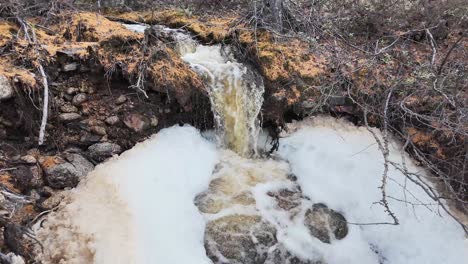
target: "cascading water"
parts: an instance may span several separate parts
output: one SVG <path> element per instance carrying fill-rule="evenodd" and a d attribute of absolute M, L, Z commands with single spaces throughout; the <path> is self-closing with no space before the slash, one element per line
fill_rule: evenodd
<path fill-rule="evenodd" d="M 182 58 L 191 64 L 194 70 L 198 72 L 204 79 L 207 84 L 212 107 L 215 117 L 219 139 L 225 146 L 242 156 L 248 157 L 252 152 L 256 153 L 256 141 L 259 131 L 259 123 L 258 116 L 260 112 L 263 100 L 264 87 L 260 77 L 258 77 L 244 65 L 235 61 L 229 54 L 223 55 L 223 49 L 220 45 L 212 46 L 207 46 L 199 45 L 194 52 L 183 54 Z M 230 52 L 226 48 L 225 53 Z"/>
<path fill-rule="evenodd" d="M 279 150 L 272 159 L 256 159 L 251 156 L 256 150 L 259 127 L 258 119 L 264 90 L 261 80 L 246 66 L 235 61 L 226 47 L 200 45 L 184 32 L 160 27 L 164 31 L 171 33 L 177 41 L 176 47 L 183 59 L 205 79 L 216 120 L 219 142 L 229 149 L 218 149 L 191 127 L 177 127 L 167 128 L 118 157 L 99 166 L 74 190 L 68 193 L 68 204 L 50 215 L 36 234 L 42 244 L 38 259 L 44 263 L 175 264 L 183 263 L 198 264 L 282 264 L 286 263 L 307 264 L 315 263 L 342 264 L 461 263 L 467 256 L 463 252 L 465 241 L 460 229 L 446 219 L 433 215 L 438 209 L 419 187 L 406 179 L 398 170 L 390 169 L 387 190 L 390 207 L 399 216 L 400 226 L 380 225 L 348 225 L 347 221 L 361 223 L 385 221 L 389 217 L 382 208 L 372 205 L 381 198 L 380 188 L 383 159 L 373 136 L 366 128 L 359 128 L 344 122 L 329 118 L 316 118 L 308 123 L 304 121 L 297 131 L 281 140 Z M 398 164 L 403 159 L 397 144 L 391 144 L 389 159 Z M 405 169 L 415 173 L 419 170 L 406 155 Z M 142 32 L 146 26 L 129 26 L 130 29 Z"/>

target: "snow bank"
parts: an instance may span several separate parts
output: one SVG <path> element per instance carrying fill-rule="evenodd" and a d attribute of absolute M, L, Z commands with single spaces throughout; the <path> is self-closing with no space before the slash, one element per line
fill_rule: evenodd
<path fill-rule="evenodd" d="M 205 222 L 193 202 L 195 195 L 206 189 L 217 159 L 217 152 L 214 145 L 203 138 L 196 129 L 189 127 L 173 127 L 163 130 L 158 134 L 121 155 L 97 167 L 88 177 L 71 195 L 72 202 L 63 209 L 49 216 L 42 229 L 38 230 L 38 237 L 45 246 L 45 252 L 40 259 L 46 263 L 96 263 L 102 264 L 131 263 L 150 263 L 173 264 L 185 263 L 198 264 L 212 263 L 206 256 L 203 241 Z"/>
<path fill-rule="evenodd" d="M 289 249 L 295 251 L 298 255 L 313 258 L 321 254 L 329 264 L 340 263 L 357 263 L 361 264 L 372 263 L 404 264 L 411 263 L 419 264 L 464 263 L 468 258 L 468 246 L 463 230 L 436 205 L 424 192 L 421 188 L 409 181 L 399 172 L 390 167 L 387 189 L 388 201 L 391 209 L 399 219 L 401 225 L 349 225 L 350 229 L 348 236 L 341 241 L 333 241 L 331 245 L 317 243 L 317 239 L 311 239 L 302 227 L 283 219 L 283 229 L 279 231 L 279 240 L 284 242 Z M 316 120 L 309 126 L 302 127 L 288 137 L 282 139 L 280 143 L 279 154 L 290 163 L 292 171 L 297 177 L 304 193 L 315 203 L 325 203 L 331 208 L 343 213 L 349 223 L 393 222 L 385 212 L 383 207 L 374 203 L 381 200 L 380 186 L 383 169 L 383 158 L 373 137 L 365 128 L 358 128 L 344 122 L 324 118 Z M 427 175 L 412 162 L 406 154 L 402 155 L 398 144 L 392 143 L 390 157 L 392 161 L 401 163 L 404 158 L 409 171 Z M 281 217 L 270 212 L 263 210 L 267 217 Z M 269 207 L 260 203 L 259 209 Z"/>

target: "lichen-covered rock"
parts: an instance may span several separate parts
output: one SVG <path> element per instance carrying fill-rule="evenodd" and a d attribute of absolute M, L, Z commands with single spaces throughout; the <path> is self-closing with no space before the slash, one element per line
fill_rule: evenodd
<path fill-rule="evenodd" d="M 343 215 L 329 208 L 323 204 L 319 203 L 313 205 L 312 209 L 308 209 L 305 215 L 304 223 L 308 228 L 311 234 L 312 235 L 320 240 L 325 243 L 330 243 L 332 239 L 343 239 L 348 233 L 347 221 Z"/>
<path fill-rule="evenodd" d="M 45 174 L 45 178 L 49 186 L 53 188 L 60 189 L 68 187 L 75 187 L 79 182 L 82 179 L 94 168 L 94 165 L 85 158 L 79 154 L 71 153 L 66 155 L 66 160 L 59 157 L 47 157 L 42 160 L 41 164 L 44 170 Z"/>
<path fill-rule="evenodd" d="M 91 145 L 88 149 L 88 151 L 90 155 L 93 159 L 98 161 L 102 161 L 116 154 L 120 154 L 122 150 L 120 146 L 118 144 L 107 142 L 103 142 L 105 143 L 97 143 L 93 145 Z"/>
<path fill-rule="evenodd" d="M 14 95 L 14 89 L 9 81 L 5 76 L 1 75 L 0 76 L 0 101 L 8 99 L 13 97 Z"/>

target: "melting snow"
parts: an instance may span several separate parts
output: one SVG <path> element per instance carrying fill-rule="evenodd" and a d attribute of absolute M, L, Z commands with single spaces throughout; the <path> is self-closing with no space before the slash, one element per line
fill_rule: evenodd
<path fill-rule="evenodd" d="M 402 264 L 412 263 L 419 264 L 447 264 L 464 263 L 468 258 L 468 244 L 461 227 L 430 199 L 420 187 L 408 180 L 396 169 L 390 166 L 389 177 L 386 189 L 390 208 L 399 219 L 401 225 L 349 225 L 350 231 L 347 237 L 330 245 L 318 243 L 316 239 L 311 240 L 300 227 L 283 219 L 286 226 L 283 230 L 282 240 L 299 254 L 312 257 L 315 250 L 321 253 L 329 264 L 340 263 L 355 263 L 364 264 L 369 263 Z M 297 177 L 304 193 L 315 203 L 325 203 L 330 207 L 343 213 L 349 223 L 362 223 L 392 222 L 382 206 L 375 203 L 381 200 L 382 196 L 380 189 L 384 160 L 373 136 L 366 128 L 353 126 L 347 123 L 333 119 L 319 119 L 308 125 L 303 127 L 288 137 L 281 140 L 279 154 L 290 163 L 293 172 Z M 402 155 L 399 144 L 392 143 L 390 147 L 390 160 L 401 164 L 403 158 L 409 171 L 426 175 L 422 168 L 417 167 L 406 154 Z"/>
<path fill-rule="evenodd" d="M 194 204 L 195 196 L 206 189 L 220 155 L 214 144 L 203 138 L 197 130 L 191 127 L 174 127 L 163 130 L 158 134 L 121 155 L 97 167 L 79 187 L 71 193 L 71 202 L 62 209 L 50 215 L 37 235 L 46 248 L 42 260 L 46 263 L 91 263 L 114 263 L 203 264 L 212 262 L 206 257 L 203 241 L 205 220 Z M 266 197 L 265 192 L 284 187 L 284 181 L 278 180 L 258 184 L 252 191 L 257 202 L 256 207 L 265 219 L 275 224 L 278 231 L 278 239 L 291 251 L 304 258 L 314 259 L 321 258 L 329 264 L 377 263 L 388 264 L 442 264 L 463 263 L 468 257 L 466 240 L 462 229 L 430 200 L 419 187 L 407 180 L 396 169 L 390 169 L 387 190 L 390 207 L 400 221 L 400 225 L 349 225 L 349 234 L 342 240 L 333 240 L 331 244 L 326 244 L 311 236 L 300 219 L 289 219 L 287 215 L 273 209 L 272 201 Z M 324 203 L 334 210 L 341 212 L 349 222 L 358 223 L 387 222 L 391 220 L 380 205 L 376 204 L 381 198 L 380 186 L 383 167 L 383 158 L 371 134 L 364 128 L 357 128 L 344 122 L 331 119 L 316 119 L 312 124 L 304 126 L 281 140 L 278 156 L 287 161 L 306 195 L 311 199 L 311 203 Z M 408 170 L 425 174 L 406 155 L 402 156 L 397 144 L 392 144 L 390 159 L 400 163 L 404 156 Z"/>

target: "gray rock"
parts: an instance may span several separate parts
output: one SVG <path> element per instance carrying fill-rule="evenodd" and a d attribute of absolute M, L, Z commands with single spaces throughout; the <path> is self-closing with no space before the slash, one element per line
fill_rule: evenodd
<path fill-rule="evenodd" d="M 105 143 L 99 143 L 92 145 L 87 149 L 89 153 L 92 158 L 98 161 L 102 161 L 116 154 L 120 154 L 122 151 L 121 147 L 117 144 L 108 142 L 103 142 Z"/>
<path fill-rule="evenodd" d="M 328 208 L 326 205 L 318 203 L 313 205 L 312 209 L 307 209 L 305 216 L 304 223 L 309 230 L 312 236 L 313 236 L 325 243 L 330 243 L 332 237 L 339 240 L 344 238 L 348 233 L 347 221 L 343 215 L 333 210 Z"/>
<path fill-rule="evenodd" d="M 92 134 L 90 133 L 85 132 L 80 138 L 80 141 L 82 144 L 89 145 L 99 142 L 101 140 L 101 136 Z"/>
<path fill-rule="evenodd" d="M 62 70 L 65 72 L 75 71 L 79 68 L 79 64 L 77 62 L 73 62 L 71 63 L 70 63 L 63 65 Z"/>
<path fill-rule="evenodd" d="M 133 113 L 126 116 L 123 121 L 125 125 L 129 128 L 130 128 L 136 132 L 140 132 L 145 130 L 145 129 L 149 128 L 150 124 L 150 120 L 146 117 L 138 113 Z"/>
<path fill-rule="evenodd" d="M 76 106 L 80 105 L 86 101 L 87 101 L 88 98 L 86 94 L 84 93 L 80 93 L 76 95 L 75 95 L 72 100 L 72 103 Z"/>
<path fill-rule="evenodd" d="M 0 101 L 12 98 L 14 95 L 14 89 L 7 77 L 0 75 Z"/>
<path fill-rule="evenodd" d="M 98 126 L 91 126 L 89 129 L 91 130 L 89 131 L 95 134 L 103 136 L 107 134 L 107 132 L 105 128 L 106 127 Z"/>
<path fill-rule="evenodd" d="M 63 113 L 59 115 L 59 120 L 63 122 L 67 122 L 77 120 L 81 118 L 81 115 L 77 113 Z"/>
<path fill-rule="evenodd" d="M 58 189 L 69 187 L 75 187 L 79 182 L 82 179 L 94 168 L 94 165 L 85 158 L 79 154 L 74 153 L 66 154 L 66 161 L 61 159 L 55 159 L 59 161 L 59 163 L 47 166 L 43 166 L 46 180 L 49 186 Z"/>
<path fill-rule="evenodd" d="M 125 103 L 127 101 L 127 97 L 124 95 L 120 95 L 116 100 L 115 104 L 116 103 L 118 105 Z"/>
<path fill-rule="evenodd" d="M 106 117 L 105 122 L 109 125 L 114 125 L 118 123 L 120 121 L 118 116 L 111 116 L 107 118 Z"/>
<path fill-rule="evenodd" d="M 65 104 L 60 107 L 60 111 L 66 113 L 73 113 L 78 112 L 78 108 L 75 106 L 69 104 Z"/>

